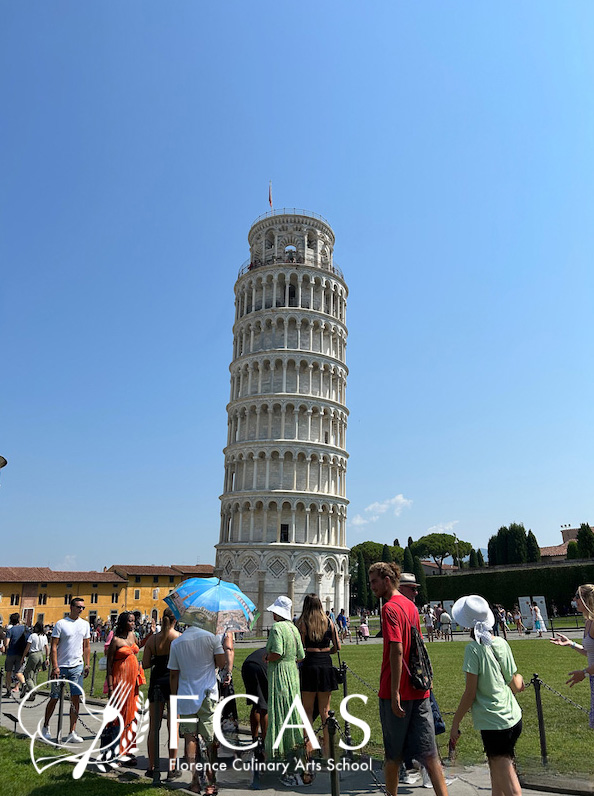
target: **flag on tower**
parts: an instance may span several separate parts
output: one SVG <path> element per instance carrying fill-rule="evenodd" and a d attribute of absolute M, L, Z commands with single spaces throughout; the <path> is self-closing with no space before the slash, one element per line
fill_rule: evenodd
<path fill-rule="evenodd" d="M 269 204 L 272 210 L 273 207 L 272 196 L 272 184 L 270 180 L 269 185 Z"/>

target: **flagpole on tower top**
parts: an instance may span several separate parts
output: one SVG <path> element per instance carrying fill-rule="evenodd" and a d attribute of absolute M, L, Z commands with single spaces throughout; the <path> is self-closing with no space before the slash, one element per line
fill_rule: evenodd
<path fill-rule="evenodd" d="M 269 204 L 271 209 L 273 209 L 272 192 L 272 181 L 269 181 Z"/>

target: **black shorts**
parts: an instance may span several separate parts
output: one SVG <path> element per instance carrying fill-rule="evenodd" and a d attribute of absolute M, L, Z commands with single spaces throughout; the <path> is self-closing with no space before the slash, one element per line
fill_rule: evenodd
<path fill-rule="evenodd" d="M 241 673 L 245 688 L 246 693 L 257 698 L 257 704 L 250 700 L 246 700 L 248 706 L 252 707 L 256 706 L 259 711 L 268 711 L 268 680 L 266 668 L 255 662 L 247 660 L 242 665 Z"/>
<path fill-rule="evenodd" d="M 513 759 L 515 756 L 515 745 L 522 731 L 522 718 L 518 723 L 510 728 L 502 730 L 481 730 L 481 735 L 485 752 L 488 758 L 495 757 L 508 757 Z"/>

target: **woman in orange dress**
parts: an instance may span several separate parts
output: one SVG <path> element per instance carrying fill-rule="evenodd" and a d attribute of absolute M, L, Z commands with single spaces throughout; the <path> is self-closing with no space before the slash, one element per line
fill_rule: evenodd
<path fill-rule="evenodd" d="M 135 618 L 132 612 L 124 612 L 119 615 L 113 637 L 109 647 L 107 658 L 107 678 L 108 692 L 110 696 L 118 683 L 122 682 L 127 685 L 129 689 L 125 704 L 121 711 L 124 724 L 124 728 L 119 747 L 119 755 L 126 754 L 132 758 L 121 764 L 131 768 L 137 765 L 136 757 L 130 754 L 128 750 L 136 750 L 136 730 L 132 731 L 131 725 L 136 715 L 139 686 L 146 682 L 143 670 L 136 656 L 139 651 L 135 629 Z"/>

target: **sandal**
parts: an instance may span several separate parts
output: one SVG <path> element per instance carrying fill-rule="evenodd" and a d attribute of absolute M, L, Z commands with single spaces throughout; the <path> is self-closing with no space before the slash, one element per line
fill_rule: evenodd
<path fill-rule="evenodd" d="M 205 789 L 204 796 L 217 796 L 218 792 L 218 789 L 216 785 L 208 785 Z"/>

